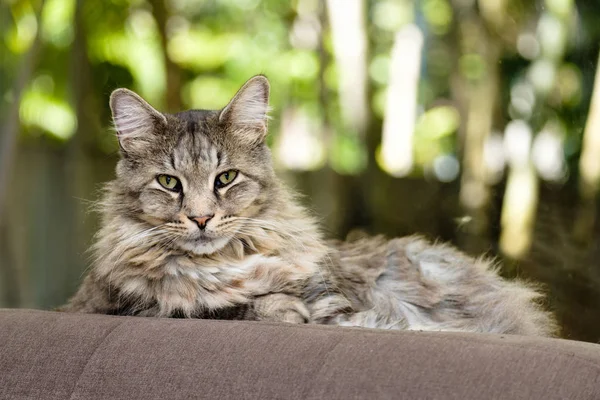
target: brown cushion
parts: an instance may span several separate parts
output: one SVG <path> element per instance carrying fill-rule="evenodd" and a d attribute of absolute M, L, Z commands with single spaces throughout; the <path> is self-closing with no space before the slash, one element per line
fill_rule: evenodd
<path fill-rule="evenodd" d="M 220 399 L 423 399 L 600 399 L 600 345 L 562 340 L 471 334 L 406 332 L 232 321 L 158 319 L 72 314 L 24 310 L 0 310 L 0 399 Z"/>

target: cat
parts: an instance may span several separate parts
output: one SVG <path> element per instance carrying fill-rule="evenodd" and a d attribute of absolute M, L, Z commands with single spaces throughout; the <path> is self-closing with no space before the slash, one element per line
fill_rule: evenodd
<path fill-rule="evenodd" d="M 159 112 L 131 90 L 117 89 L 111 94 L 110 104 L 121 156 L 116 168 L 116 179 L 107 184 L 99 204 L 101 226 L 93 246 L 93 264 L 78 290 L 61 311 L 163 317 L 240 319 L 357 326 L 373 328 L 506 333 L 549 336 L 556 330 L 552 316 L 540 307 L 541 294 L 525 284 L 501 279 L 490 260 L 472 258 L 449 246 L 431 243 L 417 236 L 388 240 L 381 236 L 364 237 L 354 241 L 324 241 L 316 223 L 274 173 L 270 152 L 266 144 L 270 84 L 263 75 L 251 77 L 221 111 L 193 110 L 170 115 Z"/>

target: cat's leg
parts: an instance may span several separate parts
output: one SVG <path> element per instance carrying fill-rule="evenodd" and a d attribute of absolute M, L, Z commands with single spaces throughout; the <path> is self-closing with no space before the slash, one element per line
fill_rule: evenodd
<path fill-rule="evenodd" d="M 314 275 L 318 267 L 309 263 L 295 263 L 278 256 L 266 256 L 257 254 L 247 257 L 242 266 L 246 269 L 244 278 L 235 277 L 227 289 L 231 292 L 236 291 L 250 299 L 250 309 L 243 319 L 297 323 L 307 323 L 311 318 L 310 312 L 302 297 L 303 291 L 307 281 Z"/>
<path fill-rule="evenodd" d="M 245 319 L 297 323 L 307 323 L 310 318 L 310 312 L 301 297 L 302 289 L 312 273 L 311 269 L 293 264 L 279 257 L 255 255 L 248 258 L 244 266 L 248 269 L 246 277 L 241 280 L 241 284 L 233 285 L 230 289 L 234 288 L 252 297 L 250 311 Z"/>
<path fill-rule="evenodd" d="M 333 293 L 324 295 L 316 300 L 309 302 L 309 306 L 311 318 L 310 322 L 314 324 L 336 324 L 332 322 L 339 316 L 344 316 L 354 313 L 355 311 L 351 303 L 347 298 L 340 294 Z"/>
<path fill-rule="evenodd" d="M 258 320 L 284 322 L 301 324 L 308 322 L 310 315 L 309 311 L 303 301 L 299 298 L 290 294 L 280 293 L 272 293 L 255 298 L 253 305 L 253 319 Z"/>

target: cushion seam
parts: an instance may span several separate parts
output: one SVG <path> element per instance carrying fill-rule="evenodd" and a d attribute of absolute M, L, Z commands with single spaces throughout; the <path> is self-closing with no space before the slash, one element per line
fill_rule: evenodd
<path fill-rule="evenodd" d="M 118 328 L 123 325 L 127 321 L 122 321 L 111 328 L 102 339 L 98 344 L 92 353 L 89 357 L 86 363 L 77 379 L 68 400 L 72 400 L 75 393 L 82 377 L 85 373 L 92 360 L 94 358 L 98 351 L 106 341 L 109 336 Z"/>

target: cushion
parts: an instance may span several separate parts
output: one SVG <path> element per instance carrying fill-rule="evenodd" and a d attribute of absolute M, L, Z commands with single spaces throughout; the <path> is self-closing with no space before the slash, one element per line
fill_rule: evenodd
<path fill-rule="evenodd" d="M 600 399 L 600 345 L 563 340 L 513 336 L 435 332 L 408 332 L 259 322 L 169 319 L 92 315 L 8 309 L 0 311 L 0 399 L 368 399 Z"/>

